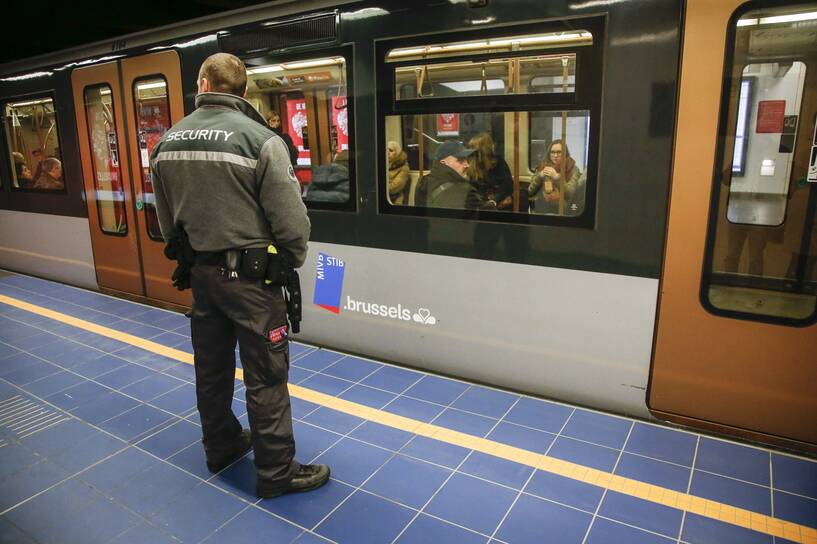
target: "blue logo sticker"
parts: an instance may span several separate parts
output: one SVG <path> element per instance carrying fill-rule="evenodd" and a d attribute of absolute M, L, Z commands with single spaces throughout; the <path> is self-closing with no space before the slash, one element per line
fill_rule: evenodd
<path fill-rule="evenodd" d="M 341 260 L 323 253 L 319 253 L 317 260 L 315 285 L 313 303 L 334 313 L 338 314 L 340 310 L 340 304 L 342 293 L 345 268 L 345 263 Z"/>

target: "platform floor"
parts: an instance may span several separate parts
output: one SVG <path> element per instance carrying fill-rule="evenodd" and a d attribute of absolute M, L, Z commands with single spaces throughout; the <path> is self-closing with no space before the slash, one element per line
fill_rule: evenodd
<path fill-rule="evenodd" d="M 188 320 L 181 315 L 34 278 L 0 272 L 0 543 L 151 543 L 192 542 L 487 543 L 687 544 L 817 543 L 817 462 L 793 456 L 648 423 L 514 394 L 299 344 L 292 344 L 290 377 L 298 459 L 331 464 L 332 480 L 320 490 L 268 500 L 255 499 L 252 453 L 214 476 L 205 467 L 196 410 Z M 237 379 L 233 409 L 246 426 L 247 419 L 241 379 Z"/>

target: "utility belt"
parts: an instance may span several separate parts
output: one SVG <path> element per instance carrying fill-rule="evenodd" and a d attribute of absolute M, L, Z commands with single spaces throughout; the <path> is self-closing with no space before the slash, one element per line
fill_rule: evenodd
<path fill-rule="evenodd" d="M 284 287 L 287 314 L 291 324 L 292 333 L 300 333 L 300 322 L 302 318 L 302 299 L 299 275 L 292 265 L 291 259 L 285 250 L 279 251 L 275 246 L 270 244 L 265 248 L 235 249 L 216 252 L 196 252 L 195 265 L 202 265 L 219 266 L 222 276 L 232 281 L 240 277 L 255 280 L 263 280 L 266 285 L 279 286 Z"/>
<path fill-rule="evenodd" d="M 173 275 L 173 284 L 180 290 L 190 287 L 189 276 L 190 267 L 198 265 L 218 266 L 223 277 L 229 280 L 234 280 L 240 277 L 256 280 L 263 280 L 266 285 L 280 286 L 284 288 L 287 311 L 293 333 L 299 333 L 302 316 L 302 300 L 299 275 L 292 265 L 291 258 L 286 250 L 279 251 L 273 244 L 264 248 L 236 249 L 214 252 L 194 251 L 190 245 L 186 235 L 182 229 L 180 238 L 166 248 L 165 253 L 168 258 L 176 260 L 179 264 Z"/>
<path fill-rule="evenodd" d="M 283 253 L 278 252 L 274 245 L 270 245 L 265 248 L 236 249 L 213 252 L 206 252 L 196 251 L 194 265 L 218 266 L 222 275 L 228 279 L 236 279 L 240 276 L 248 279 L 257 280 L 263 279 L 267 285 L 273 285 L 286 286 L 288 271 L 292 266 L 285 257 Z"/>

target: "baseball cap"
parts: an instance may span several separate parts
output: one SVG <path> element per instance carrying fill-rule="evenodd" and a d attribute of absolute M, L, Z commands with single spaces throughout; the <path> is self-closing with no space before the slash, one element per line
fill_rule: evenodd
<path fill-rule="evenodd" d="M 452 156 L 459 159 L 463 159 L 468 157 L 474 153 L 475 149 L 470 149 L 465 147 L 462 142 L 455 140 L 450 140 L 442 143 L 437 149 L 434 155 L 434 160 L 437 161 L 444 159 L 445 157 Z"/>

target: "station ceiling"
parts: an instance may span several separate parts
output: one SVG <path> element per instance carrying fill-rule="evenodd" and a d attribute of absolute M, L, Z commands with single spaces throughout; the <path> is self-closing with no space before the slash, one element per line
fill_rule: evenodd
<path fill-rule="evenodd" d="M 120 2 L 114 1 L 39 2 L 35 0 L 13 0 L 3 10 L 4 27 L 0 35 L 0 63 L 17 60 L 158 27 L 256 4 L 272 3 L 268 0 L 144 0 Z"/>

